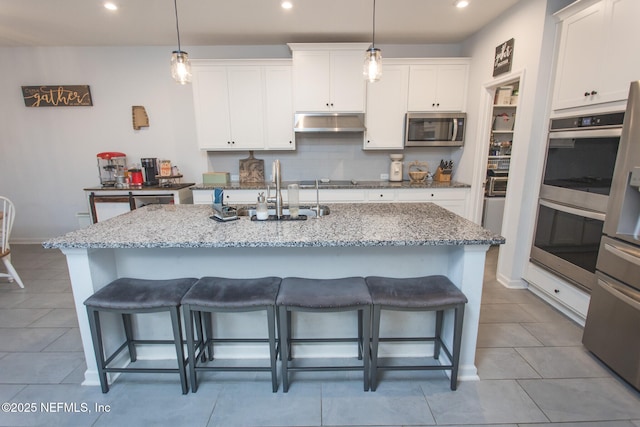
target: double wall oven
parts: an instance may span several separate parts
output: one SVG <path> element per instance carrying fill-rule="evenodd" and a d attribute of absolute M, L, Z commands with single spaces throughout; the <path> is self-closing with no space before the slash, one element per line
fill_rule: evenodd
<path fill-rule="evenodd" d="M 596 266 L 617 157 L 625 112 L 603 114 L 551 119 L 547 147 L 545 167 L 541 187 L 533 245 L 531 251 L 531 261 L 555 273 L 589 293 L 596 283 Z"/>

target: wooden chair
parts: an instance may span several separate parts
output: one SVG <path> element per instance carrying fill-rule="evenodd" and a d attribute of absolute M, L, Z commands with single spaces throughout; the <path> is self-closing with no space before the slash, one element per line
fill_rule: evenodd
<path fill-rule="evenodd" d="M 21 288 L 25 287 L 17 272 L 11 262 L 9 242 L 10 234 L 12 229 L 15 216 L 15 211 L 13 203 L 5 197 L 0 196 L 0 256 L 8 272 L 9 273 L 0 273 L 0 277 L 7 277 L 10 282 L 16 281 Z"/>

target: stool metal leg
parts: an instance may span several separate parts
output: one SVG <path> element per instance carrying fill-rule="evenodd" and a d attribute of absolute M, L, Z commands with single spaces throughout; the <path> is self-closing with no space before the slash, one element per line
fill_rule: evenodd
<path fill-rule="evenodd" d="M 443 319 L 444 311 L 439 309 L 436 313 L 435 335 L 434 346 L 434 359 L 438 360 L 440 352 L 442 340 L 442 335 Z"/>
<path fill-rule="evenodd" d="M 121 315 L 122 317 L 128 349 L 130 357 L 131 362 L 135 362 L 137 359 L 137 352 L 133 340 L 132 315 L 127 313 L 122 313 Z"/>
<path fill-rule="evenodd" d="M 364 380 L 364 391 L 369 391 L 370 387 L 370 370 L 369 343 L 371 335 L 371 307 L 370 305 L 359 311 L 359 319 L 360 317 L 360 312 L 362 312 L 362 322 L 363 326 L 361 332 L 367 344 L 366 348 L 364 350 L 363 372 Z"/>
<path fill-rule="evenodd" d="M 371 328 L 371 391 L 375 391 L 378 384 L 378 347 L 380 336 L 380 314 L 381 310 L 379 305 L 373 305 L 373 325 Z"/>
<path fill-rule="evenodd" d="M 287 360 L 290 361 L 292 360 L 292 349 L 290 341 L 290 337 L 294 336 L 292 334 L 292 311 L 288 310 L 286 310 L 286 317 L 287 337 L 289 337 L 285 342 L 288 348 L 288 353 Z"/>
<path fill-rule="evenodd" d="M 289 350 L 290 350 L 289 343 L 289 333 L 290 331 L 289 326 L 290 312 L 288 311 L 286 306 L 279 306 L 280 334 L 281 366 L 283 388 L 283 392 L 288 392 L 289 385 L 288 378 L 288 364 L 290 359 Z"/>
<path fill-rule="evenodd" d="M 363 334 L 363 310 L 358 310 L 358 360 L 362 360 L 364 347 Z"/>
<path fill-rule="evenodd" d="M 107 393 L 109 389 L 106 373 L 104 369 L 105 367 L 104 348 L 101 333 L 101 329 L 99 316 L 99 312 L 89 307 L 87 307 L 88 316 L 93 344 L 95 356 L 97 364 L 98 374 L 100 381 L 102 393 Z"/>
<path fill-rule="evenodd" d="M 276 347 L 275 328 L 276 330 L 275 321 L 275 310 L 276 310 L 274 306 L 268 306 L 267 309 L 268 329 L 268 333 L 270 353 L 270 361 L 272 381 L 272 391 L 276 393 L 278 388 L 277 375 L 277 354 Z"/>
<path fill-rule="evenodd" d="M 202 313 L 205 333 L 204 338 L 204 342 L 207 343 L 208 341 L 208 353 L 209 361 L 212 361 L 214 359 L 213 346 L 213 333 L 212 318 L 213 314 L 210 312 L 205 312 L 207 313 Z"/>
<path fill-rule="evenodd" d="M 197 390 L 197 381 L 195 367 L 197 362 L 195 358 L 196 350 L 195 352 L 194 330 L 193 323 L 194 325 L 194 313 L 188 305 L 183 305 L 183 314 L 185 321 L 185 329 L 187 345 L 187 350 L 190 382 L 191 384 L 191 389 L 194 394 Z"/>
<path fill-rule="evenodd" d="M 378 305 L 373 305 L 373 317 L 371 333 L 371 365 L 370 369 L 371 373 L 370 377 L 370 385 L 371 391 L 375 391 L 377 386 L 377 374 L 378 358 L 379 336 L 380 325 L 381 311 L 381 307 Z"/>
<path fill-rule="evenodd" d="M 457 386 L 457 381 L 462 337 L 463 324 L 465 305 L 461 304 L 456 307 L 455 310 L 454 335 L 453 340 L 453 355 L 451 375 L 451 390 L 456 390 Z"/>
<path fill-rule="evenodd" d="M 182 388 L 182 394 L 188 394 L 188 388 L 186 376 L 184 353 L 182 339 L 182 334 L 179 307 L 172 307 L 170 310 L 173 330 L 177 359 L 178 366 Z"/>

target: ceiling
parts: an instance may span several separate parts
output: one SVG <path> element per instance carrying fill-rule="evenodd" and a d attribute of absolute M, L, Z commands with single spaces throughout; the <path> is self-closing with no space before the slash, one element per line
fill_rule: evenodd
<path fill-rule="evenodd" d="M 182 46 L 211 45 L 252 45 L 323 42 L 371 42 L 373 16 L 373 0 L 293 0 L 293 9 L 285 10 L 280 7 L 280 0 L 178 0 L 178 7 L 181 41 Z M 111 0 L 119 5 L 119 11 L 111 12 L 102 7 L 103 0 L 0 0 L 0 46 L 9 47 L 32 46 L 164 46 L 177 44 L 173 0 Z M 486 25 L 520 0 L 472 0 L 467 9 L 459 10 L 453 6 L 454 0 L 376 0 L 376 44 L 426 44 L 459 43 Z"/>

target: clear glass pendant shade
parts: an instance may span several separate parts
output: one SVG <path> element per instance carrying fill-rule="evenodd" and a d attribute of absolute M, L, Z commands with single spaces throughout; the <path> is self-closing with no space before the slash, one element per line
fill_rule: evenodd
<path fill-rule="evenodd" d="M 372 83 L 377 81 L 381 79 L 382 73 L 382 59 L 381 50 L 377 48 L 372 47 L 366 51 L 363 72 L 364 75 L 367 80 Z"/>
<path fill-rule="evenodd" d="M 174 80 L 178 83 L 182 84 L 186 84 L 191 83 L 192 78 L 191 67 L 190 61 L 187 53 L 181 50 L 177 50 L 172 52 L 171 61 L 171 73 Z"/>

